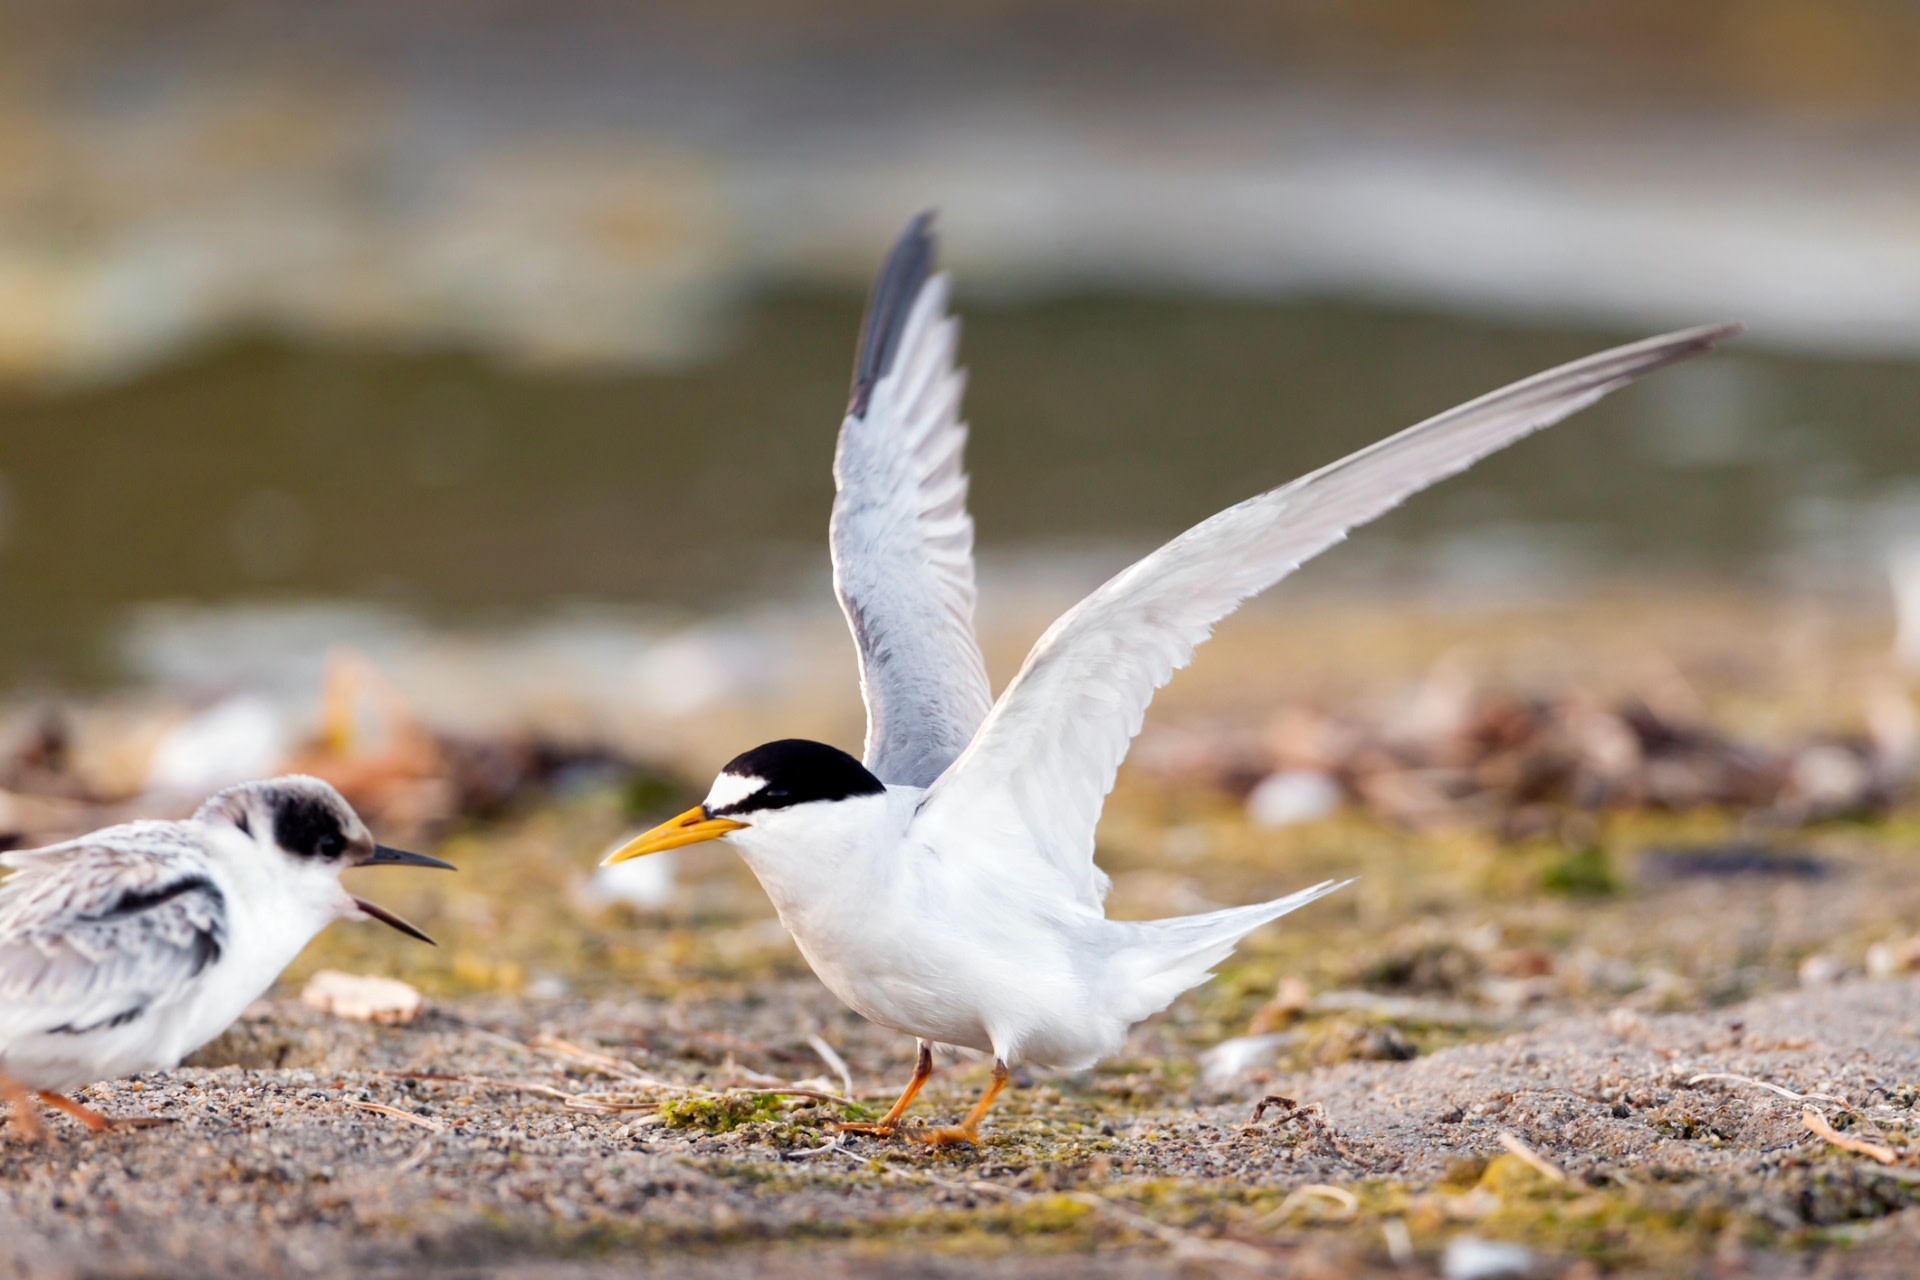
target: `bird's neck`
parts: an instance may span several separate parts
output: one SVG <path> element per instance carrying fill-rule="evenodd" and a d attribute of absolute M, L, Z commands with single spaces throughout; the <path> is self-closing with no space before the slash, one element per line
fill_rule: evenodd
<path fill-rule="evenodd" d="M 867 898 L 881 892 L 898 863 L 899 847 L 919 792 L 903 800 L 892 788 L 888 794 L 850 799 L 782 813 L 750 832 L 738 833 L 733 841 L 790 931 L 801 935 L 816 919 L 843 913 L 848 898 Z"/>
<path fill-rule="evenodd" d="M 342 914 L 350 900 L 335 878 L 313 875 L 311 883 L 287 866 L 280 852 L 259 846 L 253 839 L 235 829 L 215 826 L 206 842 L 210 867 L 231 908 L 229 926 L 236 942 L 250 947 L 257 944 L 272 955 L 285 954 L 288 962 L 327 924 Z"/>

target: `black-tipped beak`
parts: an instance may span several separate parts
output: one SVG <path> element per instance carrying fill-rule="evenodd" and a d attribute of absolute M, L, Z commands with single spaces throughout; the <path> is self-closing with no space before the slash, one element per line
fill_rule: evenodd
<path fill-rule="evenodd" d="M 436 942 L 426 933 L 401 917 L 377 905 L 356 897 L 352 900 L 367 917 L 381 922 L 402 933 L 431 945 L 437 946 Z M 430 859 L 426 859 L 430 865 L 445 865 L 436 863 Z"/>
<path fill-rule="evenodd" d="M 435 858 L 382 845 L 375 845 L 373 854 L 357 865 L 362 866 L 407 866 L 451 870 L 458 870 L 451 863 Z"/>
<path fill-rule="evenodd" d="M 745 828 L 748 824 L 725 818 L 709 817 L 705 805 L 697 806 L 635 838 L 603 859 L 601 866 L 610 866 L 653 853 L 720 838 L 733 831 Z"/>

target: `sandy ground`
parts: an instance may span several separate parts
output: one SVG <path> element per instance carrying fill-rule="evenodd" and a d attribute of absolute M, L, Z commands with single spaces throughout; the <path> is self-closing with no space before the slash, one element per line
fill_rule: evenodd
<path fill-rule="evenodd" d="M 973 1151 L 830 1135 L 827 1124 L 888 1104 L 910 1071 L 912 1045 L 849 1014 L 811 976 L 739 859 L 717 846 L 680 851 L 673 894 L 651 907 L 611 906 L 584 889 L 608 842 L 692 803 L 723 745 L 772 737 L 769 725 L 724 723 L 674 757 L 686 777 L 625 788 L 594 781 L 434 830 L 421 846 L 458 864 L 459 875 L 364 872 L 364 890 L 441 938 L 436 950 L 367 924 L 328 929 L 244 1022 L 178 1071 L 94 1087 L 86 1100 L 111 1114 L 172 1123 L 94 1138 L 60 1117 L 40 1147 L 0 1135 L 0 1276 L 439 1274 L 753 1276 L 1472 1276 L 1473 1239 L 1524 1246 L 1519 1274 L 1586 1280 L 1601 1276 L 1909 1277 L 1920 1254 L 1920 823 L 1911 788 L 1862 813 L 1798 822 L 1771 805 L 1607 808 L 1528 827 L 1463 805 L 1460 822 L 1409 827 L 1352 806 L 1315 821 L 1264 827 L 1204 763 L 1279 737 L 1303 704 L 1361 723 L 1432 685 L 1432 655 L 1455 646 L 1514 686 L 1605 698 L 1682 673 L 1710 721 L 1744 742 L 1843 741 L 1886 667 L 1882 646 L 1813 650 L 1765 616 L 1521 617 L 1457 637 L 1353 625 L 1310 635 L 1253 626 L 1216 641 L 1112 796 L 1099 836 L 1116 916 L 1165 915 L 1275 897 L 1323 878 L 1359 876 L 1356 885 L 1247 938 L 1216 976 L 1137 1031 L 1126 1052 L 1083 1074 L 1022 1070 Z M 430 1001 L 412 1026 L 375 1028 L 307 1009 L 297 994 L 318 967 L 405 978 Z M 984 1063 L 947 1061 L 914 1112 L 923 1123 L 957 1119 L 985 1081 Z M 1367 679 L 1323 680 L 1329 653 L 1365 666 Z M 1646 633 L 1678 657 L 1647 677 Z M 1212 1054 L 1269 1035 L 1230 1070 Z M 1808 1113 L 1855 1150 L 1810 1132 Z"/>
<path fill-rule="evenodd" d="M 1029 1075 L 1000 1111 L 979 1150 L 936 1150 L 899 1140 L 826 1139 L 819 1125 L 840 1107 L 806 1099 L 720 1132 L 647 1113 L 580 1114 L 553 1094 L 644 1098 L 619 1071 L 687 1084 L 824 1074 L 815 1051 L 787 1034 L 796 1006 L 819 1016 L 863 1083 L 901 1074 L 903 1046 L 841 1014 L 810 982 L 786 982 L 745 1003 L 459 1001 L 405 1029 L 330 1020 L 289 1000 L 265 1006 L 202 1058 L 216 1064 L 92 1089 L 87 1100 L 115 1115 L 165 1117 L 167 1127 L 93 1137 L 60 1120 L 48 1145 L 0 1148 L 0 1271 L 14 1275 L 324 1274 L 351 1271 L 562 1276 L 651 1269 L 701 1275 L 883 1275 L 1436 1274 L 1447 1241 L 1476 1232 L 1534 1239 L 1537 1273 L 1907 1276 L 1920 1241 L 1920 1170 L 1834 1150 L 1804 1127 L 1807 1106 L 1861 1137 L 1905 1149 L 1920 1068 L 1920 980 L 1848 981 L 1702 1014 L 1583 1016 L 1401 1062 L 1366 1060 L 1198 1091 L 1143 1054 L 1076 1075 Z M 964 1063 L 938 1077 L 922 1113 L 951 1115 L 983 1073 Z M 629 1064 L 596 1069 L 542 1036 L 599 1049 Z M 1276 1105 L 1253 1123 L 1254 1103 L 1280 1093 L 1317 1112 Z M 1394 1265 L 1395 1221 L 1413 1255 Z"/>

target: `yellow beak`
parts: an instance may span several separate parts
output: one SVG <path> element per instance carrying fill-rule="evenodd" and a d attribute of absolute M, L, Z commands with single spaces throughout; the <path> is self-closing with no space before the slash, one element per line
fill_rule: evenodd
<path fill-rule="evenodd" d="M 610 866 L 643 856 L 675 848 L 717 839 L 749 825 L 724 818 L 709 818 L 703 806 L 697 806 L 635 838 L 605 858 L 602 865 Z"/>

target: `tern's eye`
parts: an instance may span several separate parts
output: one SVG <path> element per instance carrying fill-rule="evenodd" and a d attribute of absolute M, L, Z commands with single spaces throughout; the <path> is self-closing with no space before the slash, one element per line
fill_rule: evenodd
<path fill-rule="evenodd" d="M 761 794 L 766 798 L 770 800 L 777 800 L 789 798 L 789 792 L 786 788 L 771 787 L 764 790 Z"/>
<path fill-rule="evenodd" d="M 332 834 L 324 834 L 317 839 L 314 846 L 315 855 L 322 858 L 336 858 L 344 851 L 345 843 L 342 837 Z"/>

